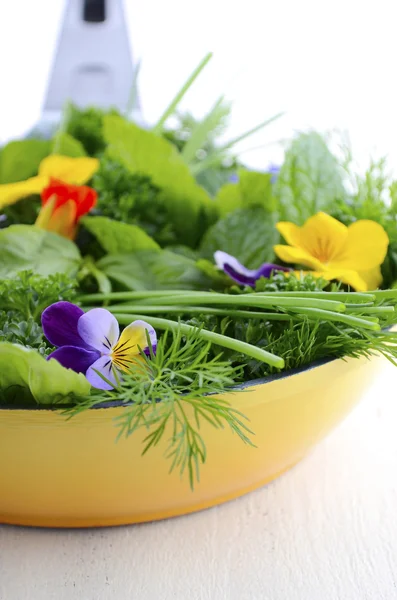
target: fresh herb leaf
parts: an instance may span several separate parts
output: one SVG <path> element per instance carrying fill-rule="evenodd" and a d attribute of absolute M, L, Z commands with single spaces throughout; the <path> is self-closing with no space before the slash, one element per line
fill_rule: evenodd
<path fill-rule="evenodd" d="M 207 232 L 202 241 L 201 250 L 203 257 L 211 260 L 216 250 L 221 250 L 234 256 L 248 268 L 256 268 L 265 262 L 273 262 L 274 255 L 273 246 L 278 243 L 279 235 L 275 227 L 275 216 L 271 215 L 263 208 L 257 207 L 236 210 L 214 224 Z"/>
<path fill-rule="evenodd" d="M 2 184 L 23 181 L 37 174 L 40 162 L 44 158 L 50 153 L 51 143 L 43 140 L 28 139 L 30 140 L 21 140 L 9 142 L 1 151 L 0 160 L 0 183 Z"/>
<path fill-rule="evenodd" d="M 13 225 L 0 231 L 0 254 L 1 258 L 0 269 L 0 278 L 10 278 L 14 276 L 20 271 L 31 270 L 40 275 L 48 275 L 58 273 L 65 273 L 72 276 L 76 274 L 81 261 L 80 253 L 76 245 L 70 240 L 51 232 L 27 225 Z"/>
<path fill-rule="evenodd" d="M 107 277 L 121 285 L 124 289 L 135 290 L 146 290 L 171 289 L 177 287 L 184 289 L 208 289 L 211 285 L 211 279 L 197 266 L 195 261 L 186 257 L 166 250 L 152 251 L 138 251 L 132 254 L 109 255 L 99 260 L 96 265 Z"/>
<path fill-rule="evenodd" d="M 273 194 L 272 175 L 268 173 L 264 173 L 240 169 L 238 172 L 238 183 L 229 183 L 221 187 L 215 199 L 220 215 L 224 216 L 237 209 L 242 208 L 246 208 L 260 206 L 269 213 L 277 211 L 277 201 Z"/>
<path fill-rule="evenodd" d="M 94 235 L 102 247 L 108 254 L 131 253 L 141 250 L 156 250 L 160 248 L 156 242 L 151 238 L 138 226 L 124 223 L 100 216 L 93 217 L 87 216 L 80 221 L 88 231 Z"/>
<path fill-rule="evenodd" d="M 274 187 L 275 194 L 279 201 L 279 207 L 281 220 L 291 221 L 299 225 L 303 224 L 307 219 L 320 211 L 330 212 L 338 199 L 345 198 L 346 194 L 343 183 L 341 168 L 336 159 L 329 150 L 325 141 L 317 132 L 302 133 L 293 141 L 286 153 L 284 162 L 281 168 Z"/>
<path fill-rule="evenodd" d="M 103 119 L 106 114 L 118 115 L 119 113 L 114 108 L 109 111 L 105 111 L 96 107 L 90 107 L 82 109 L 72 104 L 68 104 L 68 117 L 66 125 L 66 133 L 80 142 L 88 156 L 96 156 L 104 151 L 106 147 L 106 142 L 103 135 Z"/>
<path fill-rule="evenodd" d="M 111 158 L 121 161 L 129 169 L 131 173 L 149 176 L 154 184 L 162 190 L 164 197 L 164 205 L 167 211 L 168 219 L 174 228 L 178 237 L 176 242 L 195 247 L 209 223 L 214 217 L 214 209 L 208 194 L 196 182 L 183 159 L 172 145 L 163 138 L 158 137 L 154 133 L 140 128 L 133 123 L 129 123 L 120 117 L 106 116 L 104 120 L 104 132 L 105 138 L 109 145 L 108 153 Z"/>
<path fill-rule="evenodd" d="M 142 454 L 144 454 L 163 440 L 165 455 L 170 463 L 170 471 L 178 470 L 181 476 L 187 471 L 191 488 L 199 478 L 200 466 L 205 463 L 207 454 L 205 440 L 201 431 L 206 422 L 217 429 L 229 428 L 240 437 L 243 442 L 251 444 L 250 431 L 245 421 L 245 417 L 228 403 L 216 395 L 224 393 L 231 387 L 239 371 L 219 356 L 210 357 L 210 344 L 199 338 L 199 332 L 194 330 L 185 336 L 178 329 L 171 334 L 164 334 L 159 341 L 156 352 L 149 357 L 142 355 L 142 363 L 124 376 L 118 389 L 101 397 L 93 398 L 71 410 L 74 414 L 100 402 L 119 401 L 126 407 L 117 421 L 120 431 L 119 435 L 128 437 L 141 428 L 147 429 L 147 435 L 143 442 Z"/>

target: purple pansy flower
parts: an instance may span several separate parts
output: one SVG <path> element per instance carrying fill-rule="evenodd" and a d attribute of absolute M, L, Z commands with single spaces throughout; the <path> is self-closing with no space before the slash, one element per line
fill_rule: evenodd
<path fill-rule="evenodd" d="M 86 313 L 79 307 L 69 302 L 61 301 L 46 308 L 42 314 L 42 325 L 44 333 L 49 342 L 58 348 L 49 355 L 47 359 L 55 359 L 62 365 L 78 373 L 84 373 L 93 387 L 105 390 L 109 390 L 117 385 L 116 374 L 120 377 L 122 371 L 128 372 L 131 366 L 140 353 L 140 349 L 147 351 L 148 346 L 146 332 L 147 331 L 154 352 L 157 342 L 156 332 L 151 325 L 141 320 L 136 320 L 126 327 L 120 336 L 119 326 L 117 320 L 107 309 L 97 308 L 90 310 Z M 112 387 L 100 377 L 96 371 L 104 375 L 113 385 Z"/>
<path fill-rule="evenodd" d="M 255 270 L 251 270 L 242 265 L 235 257 L 219 250 L 214 253 L 214 258 L 217 266 L 221 269 L 235 281 L 240 284 L 254 287 L 257 280 L 261 277 L 269 278 L 272 272 L 281 271 L 289 271 L 292 269 L 271 263 L 265 263 Z"/>

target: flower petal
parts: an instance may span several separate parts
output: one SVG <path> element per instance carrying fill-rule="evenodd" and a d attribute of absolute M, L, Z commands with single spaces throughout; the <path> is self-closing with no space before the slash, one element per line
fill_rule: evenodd
<path fill-rule="evenodd" d="M 254 286 L 257 278 L 257 274 L 256 270 L 251 270 L 242 265 L 235 257 L 219 250 L 214 253 L 214 258 L 217 266 L 221 269 L 239 284 Z"/>
<path fill-rule="evenodd" d="M 80 185 L 88 181 L 99 168 L 99 159 L 88 157 L 81 157 L 75 158 L 58 155 L 50 155 L 41 162 L 39 169 L 39 175 L 43 175 L 57 179 L 69 183 Z"/>
<path fill-rule="evenodd" d="M 288 244 L 295 247 L 300 248 L 304 247 L 302 240 L 301 232 L 301 228 L 293 223 L 289 222 L 277 222 L 276 227 L 279 232 Z"/>
<path fill-rule="evenodd" d="M 47 360 L 54 359 L 58 361 L 61 365 L 78 373 L 86 373 L 87 369 L 100 357 L 100 352 L 96 351 L 87 350 L 83 348 L 79 348 L 74 346 L 63 346 L 58 348 L 47 357 Z"/>
<path fill-rule="evenodd" d="M 324 265 L 320 261 L 315 258 L 307 251 L 303 249 L 290 246 L 282 245 L 277 245 L 273 248 L 276 255 L 284 262 L 288 263 L 292 263 L 296 265 L 303 265 L 315 270 L 324 270 Z"/>
<path fill-rule="evenodd" d="M 385 258 L 389 242 L 389 238 L 382 226 L 375 222 L 370 220 L 359 220 L 352 224 L 347 229 L 348 234 L 346 242 L 343 252 L 339 253 L 332 261 L 331 267 L 352 269 L 358 271 L 365 271 L 381 265 Z"/>
<path fill-rule="evenodd" d="M 319 273 L 319 277 L 320 276 L 329 281 L 336 280 L 346 284 L 350 286 L 357 291 L 362 292 L 368 291 L 368 286 L 365 280 L 361 276 L 358 272 L 351 270 L 338 270 L 329 269 Z"/>
<path fill-rule="evenodd" d="M 77 327 L 78 332 L 83 340 L 89 347 L 94 348 L 105 354 L 109 354 L 119 338 L 119 326 L 115 317 L 107 310 L 103 308 L 94 308 L 81 316 L 78 322 Z"/>
<path fill-rule="evenodd" d="M 117 381 L 114 372 L 115 367 L 109 355 L 104 355 L 97 360 L 87 369 L 86 373 L 86 377 L 89 382 L 93 387 L 104 390 L 110 390 L 117 386 Z M 99 376 L 96 371 L 100 372 L 105 377 L 113 384 L 111 386 Z"/>
<path fill-rule="evenodd" d="M 44 334 L 48 341 L 55 346 L 70 346 L 79 347 L 87 349 L 88 347 L 78 333 L 78 321 L 84 315 L 84 311 L 79 307 L 69 302 L 61 301 L 51 305 L 43 311 L 41 319 Z"/>
<path fill-rule="evenodd" d="M 133 363 L 140 354 L 140 350 L 145 351 L 148 347 L 146 332 L 149 336 L 154 353 L 157 345 L 157 336 L 153 327 L 145 321 L 140 320 L 136 320 L 126 327 L 123 331 L 118 342 L 113 350 L 112 357 L 115 365 L 121 370 L 128 371 Z"/>
<path fill-rule="evenodd" d="M 320 212 L 307 220 L 301 229 L 302 247 L 311 255 L 322 263 L 329 263 L 344 249 L 348 235 L 348 228 L 342 223 L 336 219 L 325 213 Z"/>
<path fill-rule="evenodd" d="M 378 289 L 381 284 L 383 279 L 382 277 L 380 265 L 367 271 L 363 271 L 359 272 L 360 276 L 367 285 L 367 290 L 374 290 Z"/>
<path fill-rule="evenodd" d="M 13 204 L 20 200 L 33 194 L 40 194 L 43 189 L 47 185 L 49 180 L 47 176 L 39 176 L 30 178 L 25 181 L 0 185 L 0 209 Z"/>
<path fill-rule="evenodd" d="M 69 200 L 64 204 L 54 209 L 54 203 L 51 198 L 41 209 L 35 224 L 38 227 L 53 232 L 73 240 L 77 228 L 75 224 L 76 218 L 76 205 L 73 200 Z"/>

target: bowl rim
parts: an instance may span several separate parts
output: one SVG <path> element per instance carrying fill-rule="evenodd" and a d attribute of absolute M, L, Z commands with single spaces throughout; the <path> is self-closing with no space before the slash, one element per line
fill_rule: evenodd
<path fill-rule="evenodd" d="M 243 391 L 252 387 L 264 385 L 285 379 L 307 372 L 314 370 L 329 363 L 348 359 L 347 355 L 342 357 L 326 357 L 312 362 L 306 365 L 264 377 L 251 380 L 233 386 L 227 393 L 232 393 L 235 391 Z M 60 411 L 65 408 L 70 406 L 65 404 L 53 405 L 30 405 L 32 406 L 13 404 L 0 404 L 0 411 L 4 410 L 11 411 L 50 411 L 55 412 Z M 107 402 L 103 402 L 87 409 L 88 411 L 102 409 L 120 408 L 127 405 L 120 401 L 111 401 Z"/>

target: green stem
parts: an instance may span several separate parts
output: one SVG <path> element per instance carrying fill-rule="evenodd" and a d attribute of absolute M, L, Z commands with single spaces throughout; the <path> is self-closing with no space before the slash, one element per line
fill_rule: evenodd
<path fill-rule="evenodd" d="M 162 115 L 157 123 L 152 129 L 153 132 L 157 134 L 161 134 L 163 130 L 164 125 L 167 120 L 175 111 L 178 105 L 188 90 L 192 85 L 201 72 L 205 67 L 208 63 L 212 57 L 212 53 L 210 51 L 204 58 L 193 72 L 185 83 L 180 90 L 173 99 Z"/>
<path fill-rule="evenodd" d="M 276 313 L 240 310 L 212 308 L 208 307 L 188 306 L 176 306 L 158 305 L 154 306 L 142 305 L 113 305 L 106 308 L 112 313 L 119 311 L 123 311 L 123 313 L 134 313 L 138 312 L 144 314 L 163 314 L 167 313 L 186 314 L 207 314 L 217 316 L 228 316 L 236 318 L 247 318 L 269 320 L 291 321 L 291 316 L 284 313 Z M 85 310 L 89 310 L 94 307 L 85 307 Z"/>
<path fill-rule="evenodd" d="M 396 312 L 393 306 L 370 306 L 366 307 L 358 306 L 350 306 L 346 305 L 346 312 L 350 314 L 351 313 L 358 313 L 371 315 L 376 314 L 388 314 Z"/>
<path fill-rule="evenodd" d="M 382 300 L 385 299 L 393 299 L 397 301 L 397 289 L 390 289 L 386 290 L 378 290 L 371 292 L 375 297 L 376 301 Z"/>
<path fill-rule="evenodd" d="M 305 315 L 314 318 L 314 320 L 321 320 L 336 321 L 344 323 L 353 327 L 359 327 L 372 330 L 380 330 L 379 323 L 353 316 L 320 309 L 304 308 L 290 308 L 289 311 L 292 312 Z"/>
<path fill-rule="evenodd" d="M 149 297 L 165 297 L 168 293 L 171 295 L 182 294 L 186 294 L 187 290 L 172 290 L 171 292 L 167 292 L 167 290 L 145 290 L 141 291 L 128 291 L 104 293 L 96 293 L 83 295 L 78 298 L 78 302 L 84 304 L 87 302 L 105 302 L 115 300 L 139 300 L 146 299 Z"/>
<path fill-rule="evenodd" d="M 57 154 L 59 151 L 62 135 L 66 133 L 66 130 L 70 119 L 71 113 L 71 102 L 67 101 L 63 110 L 62 119 L 59 127 L 54 137 L 54 142 L 52 152 L 52 154 Z"/>
<path fill-rule="evenodd" d="M 101 293 L 86 294 L 79 297 L 79 301 L 83 303 L 88 302 L 120 300 L 138 300 L 159 297 L 163 297 L 174 296 L 179 294 L 188 295 L 204 295 L 212 296 L 214 292 L 183 290 L 152 290 L 130 291 L 113 292 L 105 294 Z M 376 299 L 374 294 L 347 292 L 283 292 L 255 292 L 251 294 L 244 294 L 243 297 L 281 297 L 321 299 L 332 300 L 342 302 L 352 300 L 357 303 L 366 302 L 372 302 Z M 238 295 L 231 295 L 234 299 Z"/>
<path fill-rule="evenodd" d="M 208 294 L 204 293 L 191 294 L 190 292 L 183 295 L 170 296 L 164 297 L 155 297 L 150 299 L 150 305 L 163 304 L 166 299 L 167 304 L 180 305 L 190 304 L 229 305 L 236 306 L 241 305 L 245 307 L 252 306 L 254 307 L 265 308 L 278 306 L 288 308 L 290 307 L 295 308 L 303 307 L 316 308 L 327 310 L 333 310 L 339 312 L 343 312 L 345 308 L 344 304 L 336 301 L 317 299 L 295 298 L 291 298 L 279 296 L 267 297 L 269 296 L 259 296 L 255 294 L 239 295 L 233 295 L 212 293 Z"/>
<path fill-rule="evenodd" d="M 198 329 L 189 325 L 166 319 L 137 314 L 117 314 L 114 315 L 120 324 L 127 325 L 131 323 L 131 318 L 135 320 L 145 320 L 155 328 L 163 330 L 179 330 L 183 333 L 188 334 L 194 331 L 198 331 L 201 338 L 222 347 L 230 349 L 243 354 L 274 367 L 281 369 L 284 367 L 284 360 L 280 357 L 255 346 L 214 332 L 203 329 Z"/>

